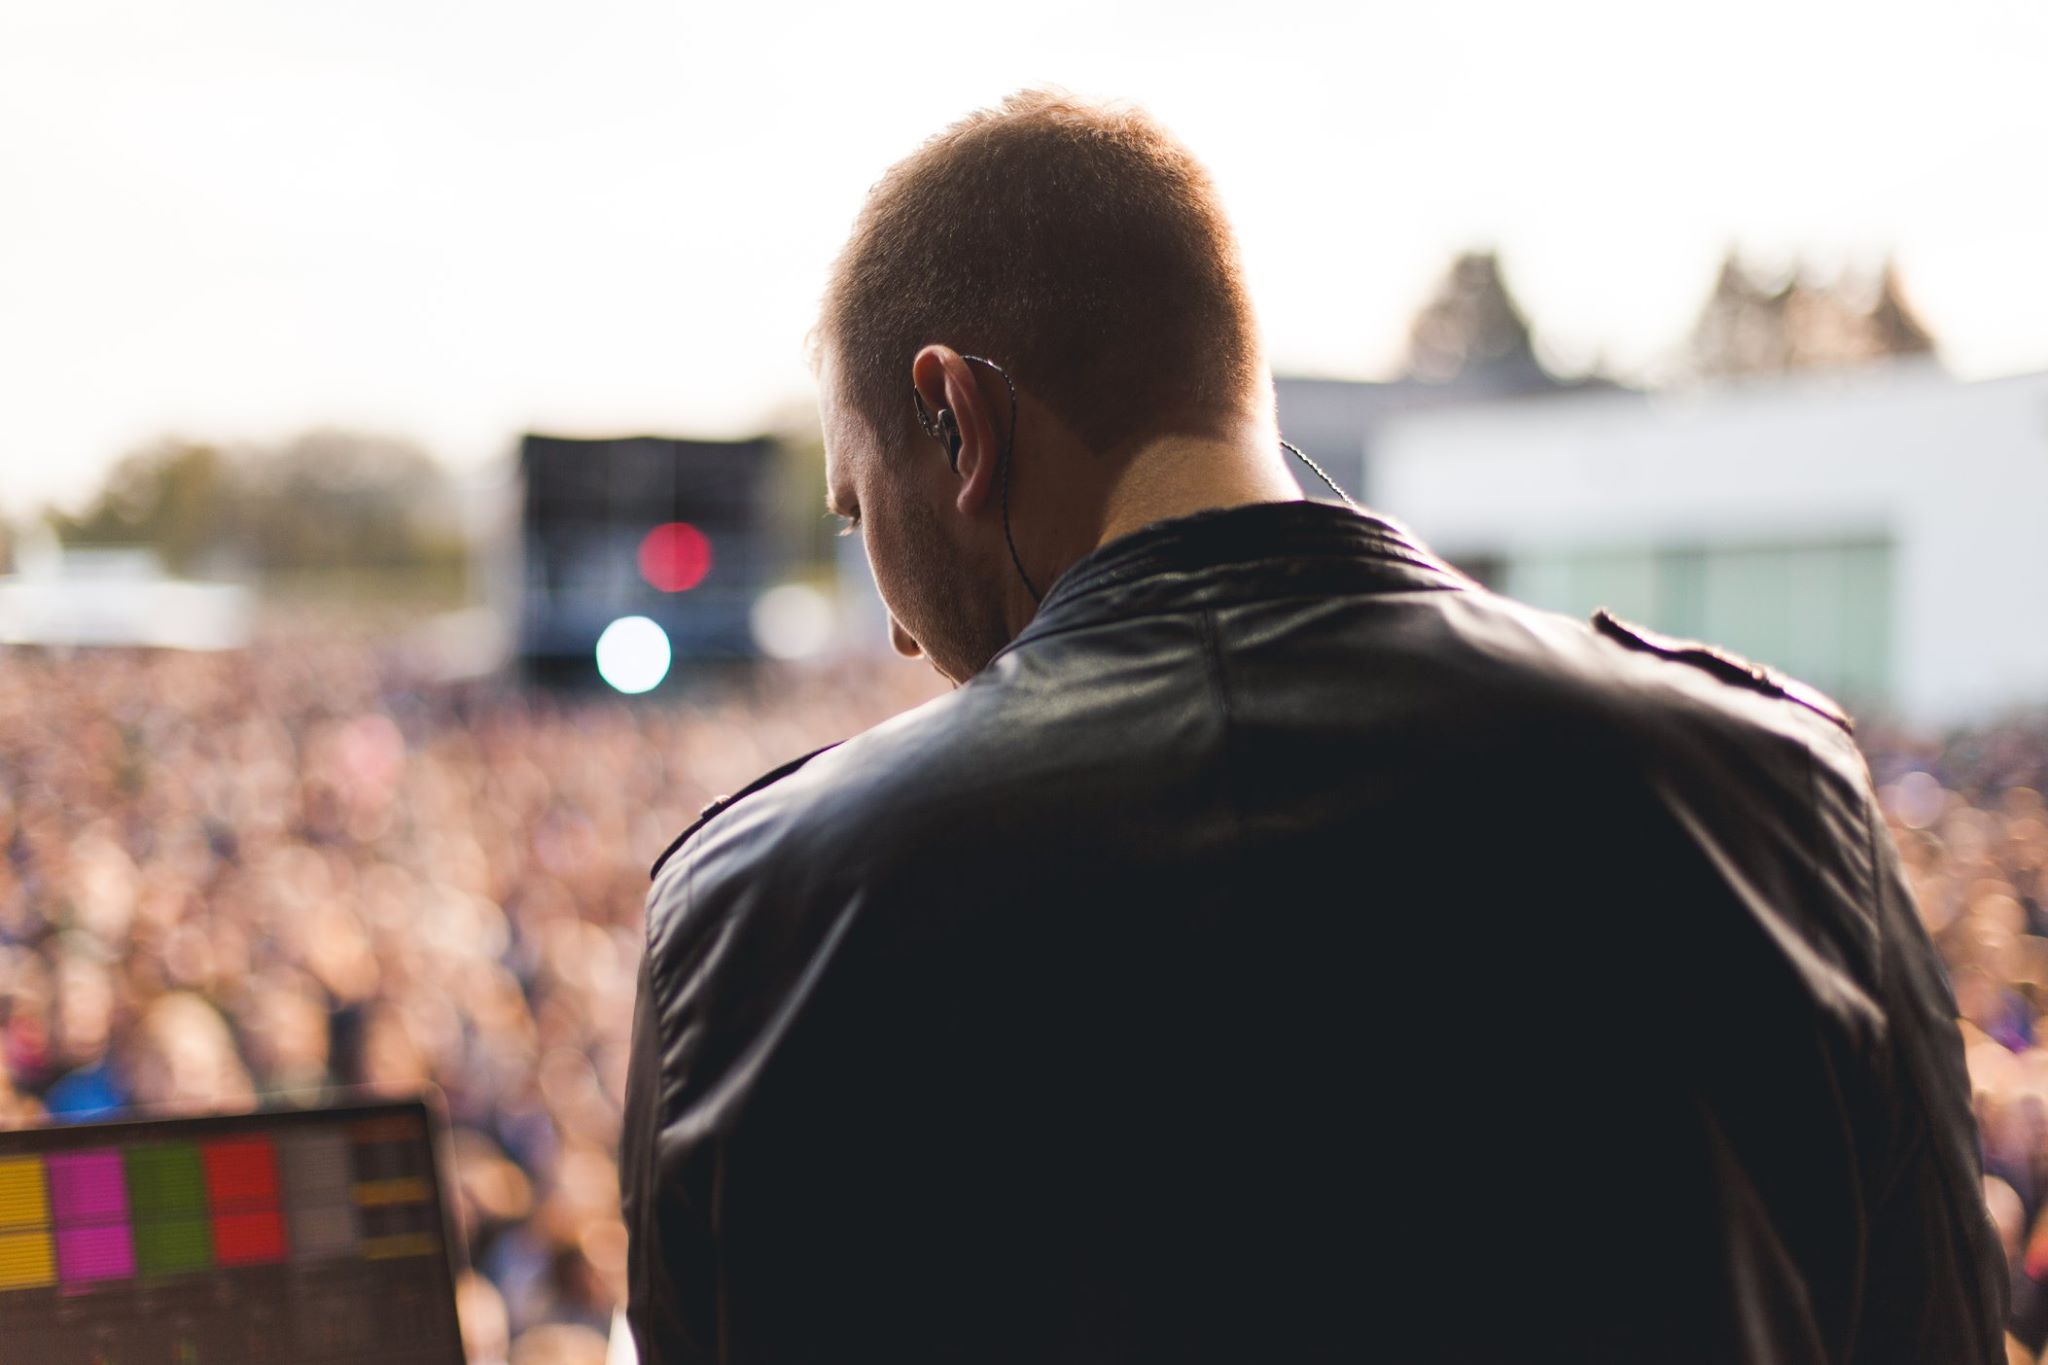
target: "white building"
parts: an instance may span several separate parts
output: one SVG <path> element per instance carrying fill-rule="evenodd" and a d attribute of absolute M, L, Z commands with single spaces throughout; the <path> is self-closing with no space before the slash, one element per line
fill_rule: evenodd
<path fill-rule="evenodd" d="M 1393 415 L 1372 429 L 1365 492 L 1370 505 L 1405 522 L 1435 550 L 1507 594 L 1540 606 L 1582 615 L 1601 605 L 1654 628 L 1723 645 L 1824 688 L 1850 705 L 1927 727 L 1988 720 L 2010 709 L 2048 704 L 2048 373 L 1962 384 L 1920 360 L 1673 393 L 1588 392 Z"/>
<path fill-rule="evenodd" d="M 248 642 L 254 602 L 248 590 L 238 584 L 184 581 L 167 577 L 155 552 L 144 548 L 61 549 L 47 532 L 18 548 L 19 573 L 0 577 L 0 645 L 127 646 L 205 650 L 240 648 Z"/>

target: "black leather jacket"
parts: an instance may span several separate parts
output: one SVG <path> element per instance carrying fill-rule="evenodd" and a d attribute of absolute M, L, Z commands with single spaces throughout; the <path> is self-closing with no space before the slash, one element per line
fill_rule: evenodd
<path fill-rule="evenodd" d="M 1317 502 L 1227 508 L 1151 524 L 1072 564 L 1018 638 L 965 687 L 768 775 L 710 810 L 656 865 L 621 1159 L 633 1327 L 643 1362 L 1469 1360 L 1987 1362 L 2001 1360 L 2006 1275 L 1979 1192 L 1979 1154 L 1949 987 L 1920 924 L 1848 726 L 1825 698 L 1736 659 L 1598 617 L 1592 627 L 1480 589 L 1387 519 Z"/>

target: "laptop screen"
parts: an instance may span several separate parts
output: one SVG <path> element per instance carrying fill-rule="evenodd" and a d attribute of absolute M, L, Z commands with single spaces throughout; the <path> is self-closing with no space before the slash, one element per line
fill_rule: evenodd
<path fill-rule="evenodd" d="M 45 1365 L 342 1365 L 460 1365 L 462 1354 L 455 1312 L 449 1241 L 428 1108 L 416 1100 L 338 1108 L 66 1126 L 0 1132 L 0 1357 Z"/>

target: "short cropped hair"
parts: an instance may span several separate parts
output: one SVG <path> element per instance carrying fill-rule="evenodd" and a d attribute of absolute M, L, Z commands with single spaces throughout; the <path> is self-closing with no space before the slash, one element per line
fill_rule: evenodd
<path fill-rule="evenodd" d="M 843 399 L 880 441 L 912 439 L 911 361 L 923 344 L 940 343 L 993 360 L 1053 412 L 1088 448 L 1101 454 L 1158 431 L 1196 429 L 1250 412 L 1272 393 L 1235 237 L 1206 171 L 1177 139 L 1135 105 L 1089 101 L 1054 87 L 1020 91 L 945 128 L 875 183 L 829 276 L 819 320 L 807 340 L 814 368 L 824 343 L 835 344 Z"/>

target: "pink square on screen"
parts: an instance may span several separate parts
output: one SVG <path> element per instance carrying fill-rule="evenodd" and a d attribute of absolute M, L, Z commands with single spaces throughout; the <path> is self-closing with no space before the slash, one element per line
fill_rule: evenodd
<path fill-rule="evenodd" d="M 122 1223 L 102 1226 L 60 1227 L 56 1231 L 59 1280 L 64 1285 L 132 1277 L 136 1269 L 129 1225 Z"/>
<path fill-rule="evenodd" d="M 127 1217 L 128 1205 L 124 1170 L 119 1150 L 109 1148 L 50 1155 L 46 1160 L 49 1177 L 51 1220 L 59 1226 L 81 1223 L 121 1221 Z"/>

